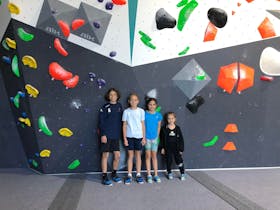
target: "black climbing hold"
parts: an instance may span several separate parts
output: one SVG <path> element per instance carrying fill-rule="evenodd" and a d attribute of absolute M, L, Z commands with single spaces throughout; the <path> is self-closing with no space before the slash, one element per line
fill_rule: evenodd
<path fill-rule="evenodd" d="M 196 96 L 187 103 L 186 106 L 189 110 L 190 112 L 195 113 L 197 112 L 199 107 L 203 104 L 204 104 L 205 101 L 202 96 L 196 95 L 198 96 Z"/>
<path fill-rule="evenodd" d="M 95 21 L 93 23 L 94 27 L 98 29 L 99 27 L 100 29 L 100 23 Z"/>
<path fill-rule="evenodd" d="M 176 25 L 176 19 L 174 18 L 162 8 L 158 10 L 156 14 L 156 19 L 157 29 L 162 30 L 160 29 L 169 28 L 174 28 Z"/>
<path fill-rule="evenodd" d="M 113 3 L 111 2 L 107 2 L 105 6 L 106 10 L 112 10 L 113 8 Z"/>
<path fill-rule="evenodd" d="M 109 56 L 110 54 L 110 57 L 115 57 L 117 53 L 115 52 L 117 51 L 114 51 L 110 52 Z"/>
<path fill-rule="evenodd" d="M 208 11 L 208 18 L 212 24 L 213 24 L 217 27 L 219 28 L 223 28 L 226 25 L 227 21 L 227 13 L 223 10 L 219 8 L 210 8 Z"/>

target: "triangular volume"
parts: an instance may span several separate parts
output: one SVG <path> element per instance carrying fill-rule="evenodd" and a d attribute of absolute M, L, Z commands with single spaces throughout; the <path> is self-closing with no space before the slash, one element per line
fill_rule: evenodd
<path fill-rule="evenodd" d="M 222 149 L 225 151 L 233 151 L 237 150 L 235 145 L 234 142 L 230 142 L 230 141 L 226 143 Z"/>
<path fill-rule="evenodd" d="M 229 125 L 228 123 L 224 130 L 224 132 L 229 133 L 238 133 L 239 131 L 237 125 L 233 123 L 230 123 Z"/>
<path fill-rule="evenodd" d="M 131 62 L 132 60 L 133 52 L 134 42 L 135 28 L 136 22 L 136 18 L 137 10 L 138 0 L 128 0 L 129 12 L 129 20 L 130 36 L 130 50 Z"/>
<path fill-rule="evenodd" d="M 85 25 L 84 25 L 76 30 L 72 31 L 72 33 L 78 36 L 100 45 L 102 44 L 105 35 L 109 24 L 111 19 L 111 14 L 105 12 L 82 2 L 75 18 L 76 19 L 80 19 L 85 20 Z"/>

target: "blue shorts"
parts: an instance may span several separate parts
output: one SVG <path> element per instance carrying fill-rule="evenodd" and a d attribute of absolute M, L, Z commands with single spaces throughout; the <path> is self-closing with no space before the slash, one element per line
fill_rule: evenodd
<path fill-rule="evenodd" d="M 146 143 L 145 148 L 147 152 L 147 150 L 157 152 L 158 148 L 158 138 L 154 139 L 146 139 Z"/>
<path fill-rule="evenodd" d="M 142 143 L 142 138 L 127 138 L 128 142 L 128 147 L 127 145 L 128 150 L 134 150 L 141 151 L 142 149 L 142 145 L 141 141 Z"/>

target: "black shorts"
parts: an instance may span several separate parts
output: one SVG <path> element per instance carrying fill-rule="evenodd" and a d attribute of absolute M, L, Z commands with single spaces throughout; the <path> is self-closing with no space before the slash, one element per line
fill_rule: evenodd
<path fill-rule="evenodd" d="M 141 151 L 142 149 L 142 145 L 141 141 L 142 143 L 142 138 L 127 138 L 128 142 L 127 150 L 128 148 L 128 150 L 132 150 Z"/>
<path fill-rule="evenodd" d="M 107 139 L 107 143 L 101 143 L 101 150 L 102 154 L 104 152 L 109 152 L 120 151 L 120 145 L 119 140 L 113 139 Z"/>

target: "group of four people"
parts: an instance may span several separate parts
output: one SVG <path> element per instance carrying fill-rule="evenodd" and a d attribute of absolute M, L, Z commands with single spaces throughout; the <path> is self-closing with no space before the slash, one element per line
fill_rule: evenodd
<path fill-rule="evenodd" d="M 101 143 L 101 148 L 102 156 L 101 160 L 102 176 L 102 184 L 111 186 L 112 182 L 107 175 L 107 165 L 109 154 L 109 152 L 113 152 L 114 157 L 113 161 L 112 180 L 118 183 L 122 182 L 122 180 L 117 173 L 120 156 L 120 149 L 119 140 L 122 133 L 124 146 L 126 147 L 128 152 L 127 165 L 128 174 L 123 182 L 126 184 L 132 184 L 132 179 L 133 159 L 135 155 L 136 163 L 136 182 L 140 184 L 144 183 L 144 180 L 141 175 L 141 155 L 142 147 L 145 146 L 147 178 L 148 183 L 156 182 L 160 184 L 161 180 L 158 174 L 158 169 L 157 152 L 159 147 L 162 155 L 165 155 L 167 168 L 168 179 L 173 179 L 173 175 L 171 171 L 172 159 L 174 156 L 175 162 L 179 167 L 181 174 L 180 179 L 185 181 L 185 172 L 182 155 L 184 148 L 184 139 L 180 127 L 175 124 L 176 120 L 176 116 L 174 112 L 170 112 L 166 113 L 165 118 L 166 123 L 162 126 L 161 123 L 163 119 L 162 115 L 156 111 L 157 105 L 157 100 L 154 98 L 148 98 L 146 102 L 146 111 L 139 107 L 138 108 L 139 98 L 135 93 L 130 94 L 128 98 L 129 107 L 123 111 L 122 105 L 119 103 L 120 95 L 119 91 L 114 88 L 110 88 L 105 95 L 106 102 L 99 111 L 99 127 Z M 151 159 L 154 171 L 154 177 L 152 177 L 151 170 Z"/>

